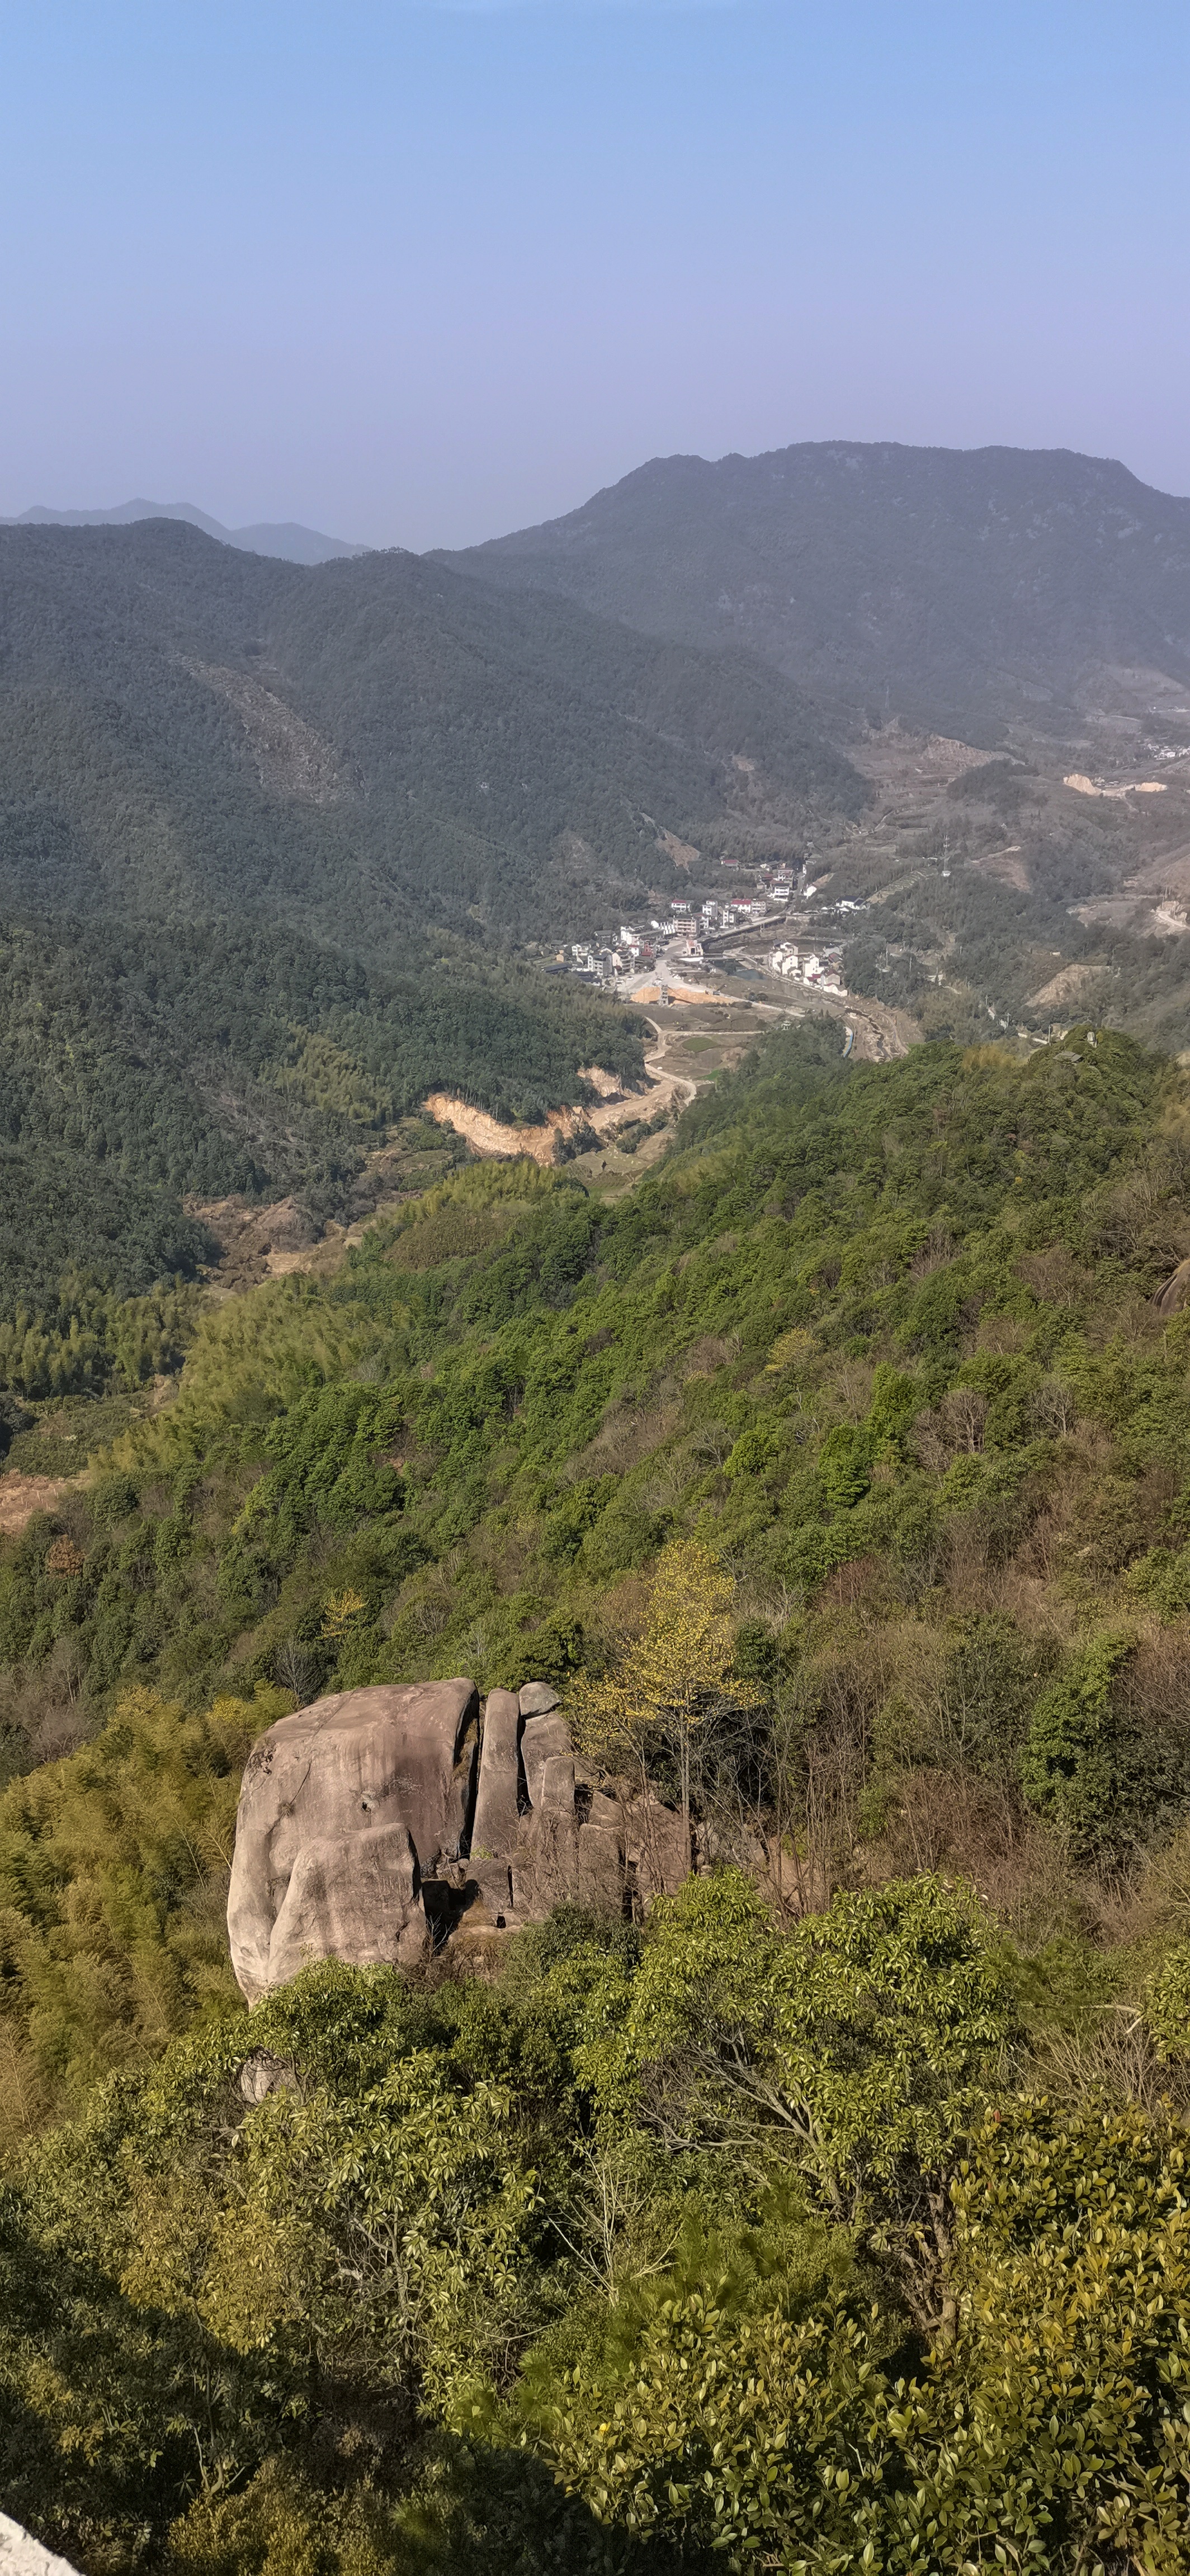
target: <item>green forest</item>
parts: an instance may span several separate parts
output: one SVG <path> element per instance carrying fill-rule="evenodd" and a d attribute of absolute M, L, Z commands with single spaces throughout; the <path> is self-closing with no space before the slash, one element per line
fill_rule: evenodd
<path fill-rule="evenodd" d="M 69 1270 L 124 1294 L 148 1292 L 164 1277 L 188 1279 L 217 1252 L 207 1225 L 182 1211 L 183 1192 L 210 1201 L 235 1192 L 255 1201 L 294 1193 L 314 1223 L 366 1214 L 383 1192 L 368 1163 L 438 1085 L 512 1122 L 540 1122 L 547 1107 L 594 1097 L 579 1068 L 598 1062 L 630 1085 L 643 1081 L 643 1023 L 506 955 L 488 958 L 462 941 L 409 941 L 402 970 L 383 973 L 323 943 L 261 923 L 121 924 L 40 915 L 0 924 L 0 1376 L 34 1394 L 51 1391 L 8 1366 L 4 1354 L 21 1313 L 37 1333 L 68 1342 L 74 1310 L 60 1283 Z M 54 1388 L 90 1384 L 65 1354 Z"/>
<path fill-rule="evenodd" d="M 0 1549 L 0 2482 L 6 2507 L 89 2576 L 371 2576 L 470 2563 L 481 2571 L 770 2569 L 792 2576 L 1030 2568 L 1042 2576 L 1184 2576 L 1190 2565 L 1190 1704 L 1190 1313 L 1153 1299 L 1190 1250 L 1190 1078 L 1128 1037 L 1082 1028 L 1031 1055 L 935 1040 L 890 1066 L 841 1061 L 837 1027 L 772 1034 L 685 1112 L 672 1147 L 618 1199 L 528 1162 L 464 1166 L 373 1224 L 336 1271 L 217 1299 L 198 1287 L 92 1292 L 87 1329 L 112 1354 L 94 1396 L 28 1392 L 18 1454 L 82 1440 L 91 1470 Z M 482 1955 L 456 1941 L 417 1973 L 322 1964 L 247 2014 L 232 1981 L 223 1919 L 240 1769 L 262 1727 L 323 1691 L 464 1673 L 484 1688 L 547 1678 L 607 1775 L 631 1757 L 672 1804 L 689 1791 L 698 1866 L 680 1892 L 621 1922 L 567 1907 Z M 612 1721 L 663 1615 L 681 1661 L 681 1588 L 715 1606 L 718 1660 L 630 1742 Z M 367 1109 L 380 1068 L 345 1045 L 337 995 L 319 1027 L 355 1066 L 339 1112 Z M 132 1396 L 146 1352 L 173 1392 L 149 1412 Z M 272 1056 L 316 1083 L 331 1057 Z"/>
<path fill-rule="evenodd" d="M 21 1393 L 83 1392 L 104 1378 L 77 1291 L 128 1296 L 194 1280 L 218 1248 L 195 1202 L 296 1196 L 313 1229 L 367 1215 L 383 1194 L 372 1161 L 439 1086 L 516 1125 L 591 1096 L 580 1069 L 595 1062 L 633 1085 L 643 1080 L 642 1023 L 543 970 L 557 946 L 665 899 L 682 880 L 669 841 L 717 855 L 762 828 L 784 845 L 814 816 L 860 812 L 867 790 L 796 690 L 761 663 L 655 642 L 561 602 L 521 602 L 399 551 L 307 569 L 226 548 L 179 522 L 110 529 L 0 528 L 5 660 L 0 705 L 0 1324 L 5 1350 L 31 1353 L 5 1377 Z"/>
<path fill-rule="evenodd" d="M 734 842 L 761 793 L 760 820 L 795 830 L 817 815 L 860 812 L 867 790 L 799 691 L 758 659 L 651 640 L 562 601 L 516 599 L 398 550 L 306 569 L 228 549 L 181 523 L 150 521 L 119 529 L 0 528 L 5 611 L 5 685 L 0 697 L 0 896 L 6 909 L 176 923 L 262 918 L 399 974 L 413 936 L 448 932 L 467 942 L 572 938 L 679 882 L 661 834 L 715 851 Z"/>

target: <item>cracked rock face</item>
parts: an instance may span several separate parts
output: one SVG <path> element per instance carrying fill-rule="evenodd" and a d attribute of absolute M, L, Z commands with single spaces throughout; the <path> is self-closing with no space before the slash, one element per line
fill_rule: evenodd
<path fill-rule="evenodd" d="M 679 1818 L 652 1798 L 605 1795 L 575 1753 L 555 1692 L 544 1683 L 491 1692 L 482 1710 L 471 1680 L 384 1686 L 330 1696 L 278 1722 L 261 1737 L 248 1760 L 241 1789 L 228 1917 L 234 1971 L 249 2002 L 294 1979 L 310 1961 L 331 1957 L 353 1965 L 415 1964 L 464 1922 L 487 1935 L 542 1919 L 559 1903 L 575 1902 L 615 1917 L 682 1883 L 691 1862 Z M 251 2061 L 252 2100 L 288 2078 L 258 2051 Z"/>
<path fill-rule="evenodd" d="M 384 1685 L 328 1697 L 277 1722 L 257 1741 L 245 1770 L 240 1797 L 228 1916 L 232 1961 L 239 1984 L 250 2001 L 296 1975 L 311 1958 L 334 1956 L 361 1965 L 419 1956 L 428 1938 L 420 1881 L 458 1858 L 470 1827 L 479 1706 L 473 1683 L 462 1679 L 423 1685 Z"/>

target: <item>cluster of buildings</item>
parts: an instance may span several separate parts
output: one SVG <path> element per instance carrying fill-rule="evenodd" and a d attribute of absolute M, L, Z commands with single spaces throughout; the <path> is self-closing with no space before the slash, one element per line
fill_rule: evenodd
<path fill-rule="evenodd" d="M 563 951 L 560 962 L 566 965 L 571 973 L 588 982 L 610 985 L 619 977 L 634 971 L 639 963 L 648 962 L 651 951 L 635 958 L 628 958 L 621 948 L 578 942 Z"/>
<path fill-rule="evenodd" d="M 700 918 L 704 934 L 717 934 L 754 927 L 767 919 L 771 905 L 763 899 L 751 899 L 736 897 L 725 902 L 705 900 L 700 907 Z"/>
<path fill-rule="evenodd" d="M 758 871 L 756 893 L 701 900 L 673 898 L 665 915 L 650 918 L 647 924 L 620 924 L 614 941 L 605 946 L 589 941 L 576 941 L 560 952 L 556 965 L 586 981 L 613 988 L 622 980 L 649 970 L 675 941 L 680 942 L 675 962 L 695 969 L 705 962 L 704 942 L 754 930 L 791 903 L 795 890 L 791 873 L 778 870 L 775 875 Z M 739 863 L 725 860 L 725 868 Z"/>
<path fill-rule="evenodd" d="M 704 964 L 704 939 L 756 928 L 768 918 L 772 904 L 762 899 L 739 896 L 726 901 L 706 900 L 697 907 L 691 900 L 674 899 L 666 916 L 651 918 L 646 926 L 621 923 L 614 943 L 604 946 L 579 940 L 564 950 L 558 962 L 585 981 L 614 986 L 618 979 L 638 974 L 653 965 L 664 948 L 679 940 L 678 962 L 688 967 Z"/>
<path fill-rule="evenodd" d="M 809 946 L 800 946 L 794 942 L 781 942 L 771 951 L 767 961 L 770 971 L 783 977 L 795 978 L 809 987 L 823 992 L 841 995 L 845 992 L 841 974 L 842 950 L 836 947 L 819 951 Z"/>

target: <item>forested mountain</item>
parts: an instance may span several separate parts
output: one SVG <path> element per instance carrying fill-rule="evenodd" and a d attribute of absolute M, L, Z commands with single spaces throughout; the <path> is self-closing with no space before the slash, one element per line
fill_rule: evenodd
<path fill-rule="evenodd" d="M 514 600 L 406 554 L 378 554 L 306 570 L 235 552 L 178 523 L 150 521 L 119 529 L 0 530 L 0 900 L 180 920 L 259 911 L 384 964 L 401 964 L 410 932 L 426 925 L 543 937 L 567 928 L 577 900 L 605 908 L 672 879 L 658 832 L 713 839 L 729 827 L 741 783 L 732 759 L 756 761 L 777 812 L 796 812 L 816 797 L 857 810 L 864 790 L 845 760 L 828 748 L 798 694 L 761 663 L 721 659 L 625 634 L 567 603 Z"/>
<path fill-rule="evenodd" d="M 12 1515 L 0 1525 L 0 2498 L 90 2576 L 695 2576 L 756 2565 L 782 2576 L 939 2576 L 1000 2563 L 1048 2576 L 1188 2576 L 1190 2424 L 1190 1070 L 1104 1024 L 1021 1049 L 935 1036 L 892 1064 L 845 1058 L 837 1021 L 783 1026 L 696 1096 L 662 1158 L 619 1197 L 528 1160 L 473 1164 L 415 1113 L 439 1082 L 514 1119 L 584 1095 L 590 1065 L 640 1078 L 642 1024 L 545 976 L 513 947 L 674 882 L 668 835 L 724 852 L 820 824 L 886 911 L 856 942 L 875 980 L 912 931 L 851 824 L 867 793 L 789 680 L 757 654 L 659 639 L 566 598 L 391 554 L 298 569 L 156 523 L 0 532 L 0 1429 Z M 225 1909 L 240 1773 L 264 1726 L 322 1694 L 467 1673 L 482 1688 L 551 1683 L 583 1757 L 574 1798 L 660 1798 L 678 1840 L 670 1891 L 507 1931 L 459 1887 L 453 1936 L 412 1971 L 318 1962 L 246 2014 L 230 1969 Z M 1175 672 L 1181 573 L 1126 571 L 1141 538 L 1093 468 L 1084 504 L 1035 519 L 1036 582 L 1023 491 L 979 534 L 954 497 L 903 552 L 927 570 L 869 630 L 856 582 L 820 592 L 814 646 L 841 708 L 863 660 L 926 690 L 953 656 L 973 725 L 1041 649 L 1074 653 L 1096 543 L 1102 652 L 1147 613 Z M 376 1209 L 376 1169 L 397 1154 L 407 1180 L 359 1240 L 238 1295 L 201 1285 L 210 1199 L 294 1193 L 308 1217 Z M 1036 771 L 976 763 L 970 849 L 998 853 Z M 1075 848 L 1025 925 L 1037 939 L 1098 884 Z M 961 879 L 949 930 L 969 944 L 990 919 Z M 964 560 L 944 633 L 926 594 Z M 838 482 L 836 541 L 869 543 Z"/>
<path fill-rule="evenodd" d="M 407 555 L 374 555 L 306 570 L 230 550 L 185 524 L 154 520 L 122 527 L 0 530 L 0 1309 L 47 1298 L 66 1263 L 84 1263 L 127 1291 L 192 1260 L 207 1238 L 182 1220 L 178 1194 L 298 1192 L 319 1217 L 343 1205 L 367 1152 L 439 1085 L 513 1119 L 585 1096 L 579 1068 L 594 1061 L 641 1079 L 640 1026 L 511 962 L 508 941 L 585 931 L 676 875 L 659 837 L 730 833 L 744 758 L 777 816 L 863 802 L 862 782 L 821 739 L 796 693 L 765 668 L 632 638 L 564 602 L 514 602 Z"/>
<path fill-rule="evenodd" d="M 402 970 L 382 972 L 300 934 L 250 923 L 118 921 L 68 915 L 27 916 L 0 930 L 0 1319 L 19 1306 L 70 1335 L 57 1284 L 66 1268 L 80 1265 L 129 1294 L 217 1253 L 206 1226 L 182 1215 L 181 1197 L 275 1199 L 293 1193 L 315 1229 L 328 1217 L 367 1214 L 392 1173 L 387 1158 L 369 1185 L 369 1161 L 439 1085 L 509 1121 L 540 1122 L 548 1105 L 592 1096 L 579 1068 L 599 1062 L 630 1084 L 643 1079 L 642 1034 L 636 1015 L 558 986 L 506 958 L 497 973 L 466 943 L 408 939 Z"/>
<path fill-rule="evenodd" d="M 1032 1057 L 934 1044 L 887 1068 L 840 1062 L 837 1029 L 782 1034 L 688 1112 L 675 1150 L 616 1205 L 533 1165 L 473 1166 L 377 1227 L 332 1279 L 283 1281 L 167 1322 L 188 1353 L 176 1394 L 0 1553 L 0 1653 L 9 1786 L 0 1802 L 0 2466 L 5 2503 L 91 2575 L 406 2576 L 410 2567 L 604 2576 L 749 2565 L 831 2576 L 859 2563 L 904 2576 L 1012 2562 L 1047 2574 L 1186 2568 L 1190 1909 L 1188 1310 L 1153 1296 L 1190 1249 L 1187 1074 L 1123 1037 L 1079 1031 Z M 565 1909 L 469 1969 L 448 1956 L 422 1975 L 319 1965 L 246 2015 L 231 1981 L 222 1911 L 238 1775 L 255 1735 L 295 1697 L 466 1670 L 484 1685 L 553 1677 L 600 1779 L 628 1760 L 672 1798 L 680 1749 L 692 1775 L 698 1874 L 631 1922 Z M 628 1743 L 610 1720 L 661 1617 L 669 1678 Z"/>
<path fill-rule="evenodd" d="M 764 656 L 825 704 L 895 713 L 951 733 L 1025 711 L 1031 718 L 1113 702 L 1115 666 L 1144 666 L 1190 689 L 1190 501 L 1150 490 L 1118 463 L 1061 451 L 915 449 L 897 444 L 805 443 L 755 457 L 655 459 L 567 516 L 441 559 L 496 583 L 550 590 L 642 630 L 710 649 L 734 643 Z"/>

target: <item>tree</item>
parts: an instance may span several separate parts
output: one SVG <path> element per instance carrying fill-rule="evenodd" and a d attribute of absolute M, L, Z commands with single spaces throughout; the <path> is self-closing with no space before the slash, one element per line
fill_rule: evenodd
<path fill-rule="evenodd" d="M 741 1872 L 729 1870 L 688 1882 L 678 1897 L 655 1904 L 642 1961 L 631 1983 L 613 1973 L 591 2007 L 580 2069 L 609 2118 L 645 2117 L 673 2152 L 694 2143 L 732 2145 L 746 2158 L 791 2157 L 823 2209 L 890 2269 L 921 2326 L 946 2336 L 955 2324 L 949 2191 L 967 2140 L 980 2123 L 1012 2025 L 1012 2003 L 995 1955 L 993 1928 L 972 1891 L 930 1875 L 836 1897 L 824 1915 L 810 1915 L 780 1939 L 761 1896 Z"/>
<path fill-rule="evenodd" d="M 727 1688 L 734 1652 L 731 1580 L 699 1540 L 674 1540 L 662 1550 L 650 1588 L 647 1609 L 640 1631 L 624 1644 L 617 1671 L 594 1682 L 583 1676 L 571 1692 L 570 1709 L 577 1744 L 610 1764 L 631 1757 L 647 1778 L 650 1755 L 660 1748 L 674 1761 L 678 1775 L 685 1850 L 689 1851 L 692 1779 L 696 1743 L 731 1703 L 752 1696 L 746 1687 Z"/>
<path fill-rule="evenodd" d="M 956 2180 L 953 2203 L 959 2309 L 954 2338 L 936 2342 L 904 2377 L 888 2367 L 879 2318 L 856 2315 L 842 2285 L 825 2283 L 803 2313 L 782 2313 L 777 2299 L 745 2309 L 727 2272 L 695 2291 L 679 2279 L 660 2282 L 629 2355 L 593 2342 L 544 2407 L 537 2437 L 565 2482 L 606 2522 L 681 2548 L 689 2564 L 766 2565 L 796 2576 L 833 2576 L 870 2568 L 901 2576 L 1005 2566 L 1055 2576 L 1144 2570 L 1150 2576 L 1185 2576 L 1189 2454 L 1185 2317 L 1189 2279 L 1185 2148 L 1177 2131 L 1150 2124 L 1139 2111 L 1057 2113 L 1044 2103 L 1014 2101 L 988 2115 Z"/>

